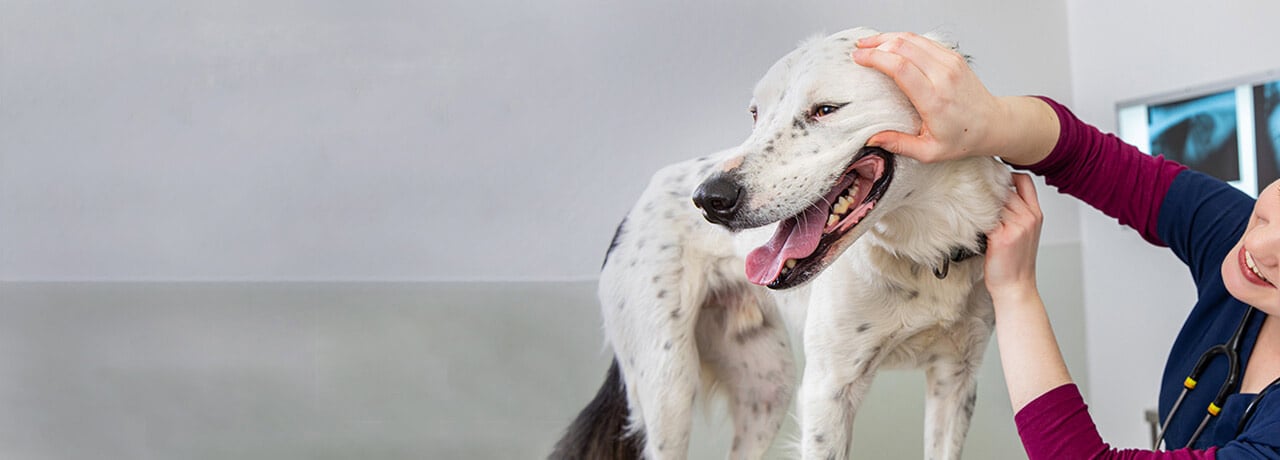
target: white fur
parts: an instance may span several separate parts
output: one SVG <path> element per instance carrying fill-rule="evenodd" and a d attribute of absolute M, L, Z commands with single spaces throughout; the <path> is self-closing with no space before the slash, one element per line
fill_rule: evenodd
<path fill-rule="evenodd" d="M 776 222 L 797 214 L 826 193 L 870 135 L 887 129 L 915 132 L 920 122 L 908 101 L 885 75 L 853 63 L 849 55 L 855 39 L 875 31 L 855 29 L 808 41 L 774 65 L 757 86 L 754 100 L 760 116 L 752 135 L 740 146 L 711 156 L 671 165 L 658 172 L 621 226 L 604 267 L 599 288 L 606 335 L 615 352 L 627 388 L 632 430 L 643 433 L 647 459 L 678 459 L 686 457 L 694 402 L 713 386 L 727 395 L 735 433 L 730 459 L 759 459 L 774 439 L 795 393 L 796 373 L 790 336 L 802 337 L 806 362 L 797 407 L 801 424 L 801 455 L 807 459 L 846 458 L 854 416 L 877 370 L 887 367 L 924 368 L 927 377 L 925 454 L 929 459 L 958 459 L 973 407 L 976 374 L 994 322 L 989 297 L 982 285 L 981 256 L 951 265 L 945 280 L 933 274 L 955 247 L 977 250 L 977 235 L 994 226 L 1010 182 L 1006 168 L 987 158 L 926 165 L 898 156 L 892 186 L 838 249 L 845 251 L 810 283 L 788 291 L 771 291 L 746 282 L 743 257 L 772 234 Z M 689 200 L 694 188 L 711 174 L 725 171 L 738 173 L 747 198 L 742 217 L 763 228 L 735 232 L 707 223 Z M 814 103 L 849 101 L 836 113 L 812 124 L 799 119 Z"/>

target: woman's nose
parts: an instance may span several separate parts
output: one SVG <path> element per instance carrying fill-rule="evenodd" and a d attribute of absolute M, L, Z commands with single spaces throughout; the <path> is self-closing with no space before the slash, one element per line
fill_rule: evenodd
<path fill-rule="evenodd" d="M 1275 268 L 1280 265 L 1280 227 L 1272 226 L 1265 226 L 1267 227 L 1257 228 L 1250 232 L 1245 239 L 1245 245 L 1255 263 L 1263 266 Z"/>

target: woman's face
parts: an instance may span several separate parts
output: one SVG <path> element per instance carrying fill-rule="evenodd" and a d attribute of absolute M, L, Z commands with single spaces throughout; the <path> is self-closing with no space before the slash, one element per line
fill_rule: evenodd
<path fill-rule="evenodd" d="M 1248 226 L 1243 236 L 1223 261 L 1221 271 L 1225 285 L 1232 296 L 1271 315 L 1280 314 L 1280 291 L 1275 284 L 1280 281 L 1280 180 L 1269 185 L 1260 193 Z"/>

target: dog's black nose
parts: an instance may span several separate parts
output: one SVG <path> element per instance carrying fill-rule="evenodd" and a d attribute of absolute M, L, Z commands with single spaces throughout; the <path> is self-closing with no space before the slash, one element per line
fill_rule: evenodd
<path fill-rule="evenodd" d="M 723 225 L 727 225 L 731 222 L 737 211 L 741 188 L 730 176 L 723 174 L 718 174 L 703 182 L 696 190 L 693 195 L 693 200 L 696 206 L 704 211 L 704 217 L 710 222 Z"/>

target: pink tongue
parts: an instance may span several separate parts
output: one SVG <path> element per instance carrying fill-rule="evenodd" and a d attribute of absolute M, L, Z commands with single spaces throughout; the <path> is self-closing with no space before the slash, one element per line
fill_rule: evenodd
<path fill-rule="evenodd" d="M 801 259 L 813 253 L 817 248 L 827 221 L 828 213 L 825 207 L 813 206 L 804 211 L 798 218 L 781 221 L 774 235 L 766 244 L 750 252 L 746 259 L 746 273 L 749 281 L 758 285 L 768 285 L 776 279 L 787 259 Z"/>

